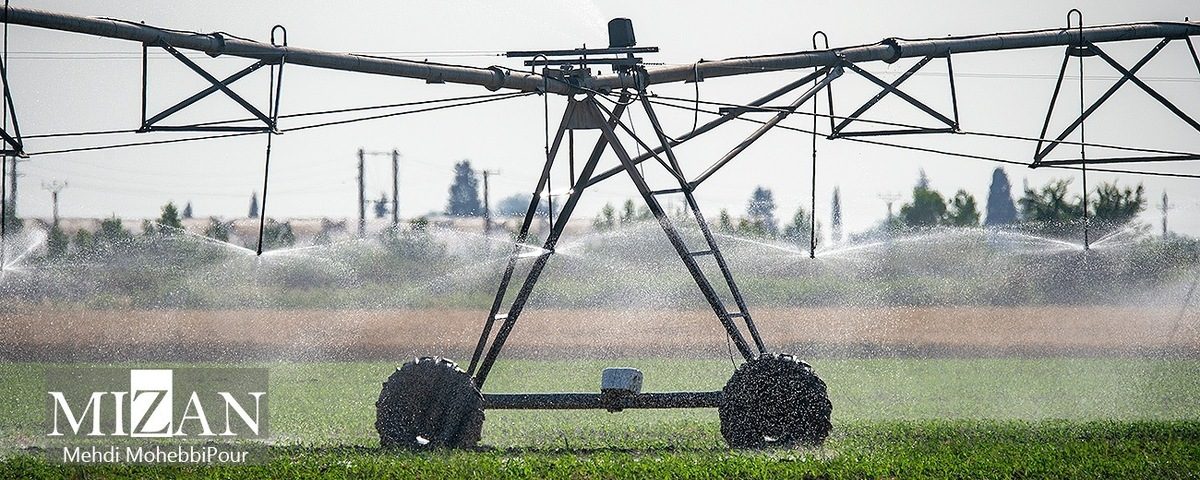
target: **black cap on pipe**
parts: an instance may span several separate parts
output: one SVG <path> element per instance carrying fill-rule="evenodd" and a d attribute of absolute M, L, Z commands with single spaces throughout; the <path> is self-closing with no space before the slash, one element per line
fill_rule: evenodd
<path fill-rule="evenodd" d="M 627 18 L 613 18 L 608 24 L 609 48 L 615 48 L 632 47 L 636 45 L 632 21 Z"/>

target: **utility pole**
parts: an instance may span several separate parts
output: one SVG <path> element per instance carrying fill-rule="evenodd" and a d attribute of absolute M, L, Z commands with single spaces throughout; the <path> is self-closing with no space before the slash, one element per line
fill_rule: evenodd
<path fill-rule="evenodd" d="M 365 237 L 366 223 L 366 212 L 365 208 L 366 203 L 365 194 L 365 167 L 364 163 L 365 155 L 365 150 L 361 148 L 357 151 L 358 159 L 358 226 L 357 231 L 360 238 Z"/>
<path fill-rule="evenodd" d="M 53 209 L 53 225 L 58 227 L 59 221 L 59 193 L 68 186 L 66 182 L 59 182 L 57 180 L 47 183 L 43 182 L 41 187 L 51 193 Z"/>
<path fill-rule="evenodd" d="M 1168 234 L 1168 211 L 1174 208 L 1174 206 L 1169 204 L 1167 192 L 1164 190 L 1159 208 L 1161 212 L 1162 237 L 1166 238 Z"/>
<path fill-rule="evenodd" d="M 393 226 L 399 225 L 399 215 L 398 211 L 399 205 L 398 201 L 399 185 L 399 177 L 398 173 L 399 165 L 399 159 L 400 155 L 396 149 L 393 149 L 391 153 L 392 159 L 393 188 L 392 207 L 391 211 L 392 217 L 392 222 Z"/>
<path fill-rule="evenodd" d="M 490 171 L 486 169 L 482 171 L 484 191 L 483 202 L 484 233 L 487 234 L 491 232 L 491 220 L 489 194 L 489 175 L 499 175 L 499 171 Z"/>
<path fill-rule="evenodd" d="M 358 162 L 358 237 L 364 237 L 366 233 L 366 206 L 368 201 L 365 196 L 365 157 L 370 156 L 391 156 L 392 162 L 393 189 L 392 208 L 392 222 L 394 226 L 399 223 L 398 208 L 399 178 L 398 173 L 400 153 L 394 147 L 390 152 L 384 151 L 368 151 L 360 147 L 357 152 Z"/>

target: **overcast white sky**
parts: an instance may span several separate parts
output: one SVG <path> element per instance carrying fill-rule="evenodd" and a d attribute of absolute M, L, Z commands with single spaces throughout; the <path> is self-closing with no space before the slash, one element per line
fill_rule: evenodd
<path fill-rule="evenodd" d="M 291 45 L 338 51 L 365 52 L 479 66 L 498 64 L 520 68 L 519 63 L 491 54 L 506 50 L 606 45 L 606 20 L 621 16 L 633 19 L 639 45 L 662 47 L 646 61 L 683 64 L 705 59 L 810 49 L 811 32 L 824 29 L 834 47 L 875 42 L 890 36 L 913 38 L 1057 27 L 1071 7 L 1082 7 L 1088 24 L 1200 18 L 1200 3 L 1184 1 L 1098 2 L 1023 1 L 867 2 L 646 2 L 642 1 L 448 2 L 236 2 L 74 1 L 13 1 L 12 5 L 141 21 L 158 26 L 207 32 L 220 30 L 265 41 L 272 24 L 286 25 Z M 274 138 L 269 216 L 355 216 L 356 149 L 401 150 L 401 215 L 413 216 L 444 208 L 453 163 L 467 157 L 478 167 L 501 171 L 493 185 L 493 200 L 532 189 L 542 161 L 542 99 L 536 96 L 483 105 L 287 134 Z M 261 189 L 265 137 L 244 138 L 35 157 L 21 164 L 20 215 L 49 216 L 50 197 L 40 184 L 53 180 L 70 182 L 60 199 L 62 216 L 153 217 L 165 201 L 192 202 L 197 216 L 245 216 L 250 193 Z M 140 44 L 13 26 L 9 32 L 9 77 L 23 133 L 28 134 L 137 127 L 140 113 Z M 984 204 L 993 163 L 834 141 L 820 140 L 817 217 L 828 226 L 828 202 L 833 188 L 840 185 L 847 230 L 864 230 L 885 214 L 880 192 L 908 193 L 922 167 L 935 188 L 948 195 L 963 187 Z M 1061 47 L 1033 50 L 958 55 L 953 60 L 964 129 L 1037 136 L 1062 56 Z M 783 218 L 810 197 L 810 137 L 780 130 L 770 133 L 698 190 L 697 197 L 706 210 L 744 211 L 746 199 L 756 184 L 773 189 Z M 426 84 L 421 81 L 289 66 L 283 79 L 282 114 L 485 93 L 480 87 Z M 1088 141 L 1200 152 L 1200 135 L 1133 86 L 1128 84 L 1087 122 Z M 1172 230 L 1200 235 L 1200 180 L 1092 174 L 1088 180 L 1145 184 L 1152 207 L 1143 219 L 1158 224 L 1157 203 L 1165 188 L 1176 207 L 1171 213 Z M 1195 117 L 1200 76 L 1181 42 L 1172 43 L 1140 75 Z M 161 53 L 150 61 L 150 110 L 161 109 L 203 88 L 204 81 Z M 806 72 L 785 72 L 705 81 L 700 88 L 704 99 L 745 103 Z M 1032 143 L 941 135 L 893 139 L 903 143 L 1030 161 Z M 736 122 L 679 150 L 685 169 L 697 174 L 755 127 Z M 944 63 L 934 62 L 906 84 L 907 91 L 948 113 L 949 100 Z M 578 218 L 590 218 L 601 205 L 635 196 L 628 178 L 618 176 L 587 193 Z M 165 133 L 27 141 L 28 152 L 78 146 L 169 138 Z M 878 90 L 850 73 L 835 83 L 837 109 L 844 115 Z M 242 116 L 235 103 L 215 95 L 176 120 L 208 120 Z M 913 123 L 925 120 L 914 109 L 890 97 L 864 117 Z M 380 156 L 368 161 L 368 198 L 390 190 L 390 161 Z M 1092 99 L 1114 82 L 1116 72 L 1091 59 L 1085 84 Z M 1072 172 L 1006 167 L 1018 193 L 1024 179 L 1036 185 Z M 266 69 L 240 82 L 236 90 L 259 105 L 266 105 Z M 1104 47 L 1129 66 L 1154 42 L 1134 42 Z M 1077 110 L 1077 80 L 1070 79 L 1055 125 L 1064 125 Z M 661 110 L 669 132 L 678 135 L 691 129 L 691 114 Z M 249 64 L 245 59 L 201 59 L 202 65 L 221 76 Z M 1200 173 L 1200 163 L 1135 165 L 1139 169 Z M 867 69 L 890 79 L 913 63 L 867 64 Z M 659 94 L 691 98 L 692 85 L 663 85 L 652 89 Z M 808 117 L 795 117 L 784 124 L 812 125 Z M 552 98 L 552 117 L 561 111 L 562 99 Z M 283 121 L 284 129 L 302 121 Z"/>

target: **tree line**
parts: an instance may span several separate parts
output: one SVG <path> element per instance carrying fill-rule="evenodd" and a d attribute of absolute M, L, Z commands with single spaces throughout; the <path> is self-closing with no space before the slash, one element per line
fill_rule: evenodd
<path fill-rule="evenodd" d="M 1072 179 L 1053 179 L 1038 188 L 1024 184 L 1020 197 L 1014 200 L 1011 183 L 1004 169 L 998 167 L 992 173 L 985 214 L 982 219 L 975 198 L 961 188 L 949 199 L 931 188 L 924 170 L 920 172 L 918 181 L 912 190 L 911 199 L 900 208 L 899 216 L 884 221 L 883 227 L 890 231 L 941 226 L 974 227 L 979 225 L 1012 228 L 1055 236 L 1074 234 L 1082 225 L 1086 205 L 1088 227 L 1101 236 L 1129 224 L 1145 209 L 1147 201 L 1143 184 L 1123 187 L 1116 182 L 1102 182 L 1089 190 L 1087 196 L 1068 193 Z"/>
<path fill-rule="evenodd" d="M 1024 186 L 1019 198 L 1014 199 L 1010 181 L 1003 168 L 996 168 L 992 173 L 985 211 L 981 212 L 977 199 L 964 189 L 958 189 L 951 195 L 946 195 L 932 188 L 925 172 L 921 170 L 909 197 L 901 205 L 898 212 L 880 221 L 872 229 L 852 237 L 864 238 L 938 227 L 980 227 L 1012 228 L 1048 235 L 1070 235 L 1077 231 L 1083 222 L 1084 196 L 1068 194 L 1071 179 L 1053 179 L 1039 187 Z M 720 211 L 714 228 L 718 231 L 748 237 L 776 239 L 807 245 L 814 225 L 818 246 L 823 238 L 823 222 L 812 222 L 811 213 L 803 206 L 797 206 L 784 225 L 780 226 L 777 216 L 778 208 L 772 190 L 759 186 L 752 191 L 743 215 L 734 217 L 727 208 Z M 1123 227 L 1145 210 L 1147 201 L 1143 185 L 1122 186 L 1114 182 L 1103 182 L 1089 190 L 1087 201 L 1089 227 L 1099 236 Z M 654 218 L 646 207 L 635 207 L 633 200 L 626 200 L 620 209 L 607 202 L 592 221 L 593 228 L 601 231 Z M 842 240 L 842 209 L 840 188 L 835 187 L 830 203 L 831 238 L 835 243 Z"/>
<path fill-rule="evenodd" d="M 1085 209 L 1084 196 L 1068 193 L 1072 179 L 1053 179 L 1039 187 L 1023 186 L 1020 197 L 1014 199 L 1012 185 L 1004 169 L 998 167 L 992 173 L 985 210 L 982 214 L 977 199 L 964 189 L 957 189 L 953 195 L 944 195 L 931 187 L 926 173 L 920 169 L 916 184 L 895 215 L 891 214 L 868 231 L 852 236 L 858 238 L 895 234 L 899 232 L 938 227 L 970 227 L 985 226 L 1013 228 L 1051 236 L 1073 234 L 1082 226 Z M 823 235 L 823 222 L 813 222 L 810 211 L 798 205 L 782 226 L 777 218 L 778 207 L 771 189 L 759 186 L 752 191 L 743 215 L 735 216 L 727 209 L 721 210 L 714 226 L 716 231 L 750 237 L 778 239 L 806 245 L 815 225 L 818 243 Z M 1144 185 L 1121 186 L 1114 182 L 1103 182 L 1089 190 L 1086 204 L 1089 226 L 1098 235 L 1104 235 L 1127 224 L 1146 208 Z M 78 230 L 72 237 L 55 225 L 49 230 L 48 246 L 51 254 L 60 255 L 72 247 L 80 251 L 93 250 L 97 244 L 117 242 L 134 235 L 123 228 L 119 217 L 104 219 L 96 232 Z M 449 216 L 474 217 L 483 215 L 485 208 L 480 196 L 478 176 L 468 159 L 454 164 L 454 175 L 444 213 Z M 600 232 L 622 225 L 649 220 L 654 217 L 647 207 L 628 199 L 619 208 L 607 202 L 592 221 L 592 227 Z M 172 202 L 164 205 L 158 222 L 143 224 L 142 235 L 163 236 L 182 232 L 181 218 L 192 218 L 190 201 L 181 212 Z M 288 223 L 268 220 L 263 241 L 274 247 L 291 246 L 296 240 Z M 521 216 L 527 211 L 531 196 L 518 194 L 500 199 L 494 211 L 497 216 Z M 840 188 L 835 188 L 830 202 L 831 238 L 835 243 L 843 240 Z M 204 236 L 228 242 L 233 224 L 213 217 L 204 232 Z M 376 217 L 381 217 L 387 213 L 386 195 L 375 202 Z M 257 194 L 250 198 L 249 219 L 260 215 Z M 21 228 L 21 221 L 11 214 L 4 220 L 11 231 Z M 539 203 L 538 215 L 547 216 L 550 208 L 548 200 Z M 688 214 L 681 208 L 668 214 L 680 216 Z"/>

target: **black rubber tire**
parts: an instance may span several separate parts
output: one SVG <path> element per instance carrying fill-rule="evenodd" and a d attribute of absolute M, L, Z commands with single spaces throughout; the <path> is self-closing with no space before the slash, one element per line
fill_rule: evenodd
<path fill-rule="evenodd" d="M 469 375 L 450 360 L 437 357 L 422 357 L 408 362 L 398 369 L 384 382 L 376 406 L 376 427 L 382 447 L 416 449 L 455 448 L 472 448 L 480 439 L 484 417 L 482 396 Z"/>
<path fill-rule="evenodd" d="M 718 407 L 722 435 L 730 446 L 736 448 L 752 448 L 801 446 L 819 446 L 828 435 L 832 427 L 831 422 L 832 405 L 828 398 L 826 386 L 809 365 L 789 355 L 766 354 L 743 364 L 738 368 L 724 387 L 722 404 Z"/>

